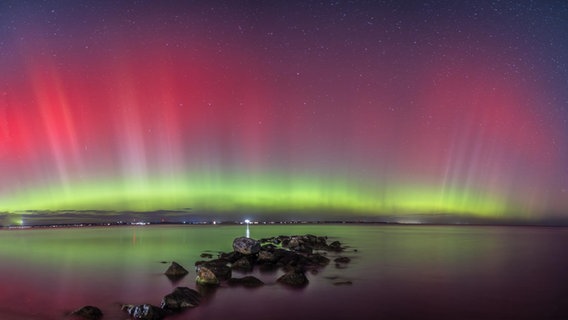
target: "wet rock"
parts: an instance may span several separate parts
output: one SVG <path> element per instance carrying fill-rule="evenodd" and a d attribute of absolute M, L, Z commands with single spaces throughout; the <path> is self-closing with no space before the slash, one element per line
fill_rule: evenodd
<path fill-rule="evenodd" d="M 195 265 L 198 269 L 200 266 L 204 266 L 209 268 L 215 266 L 225 266 L 229 264 L 231 262 L 227 259 L 223 258 L 218 258 L 220 259 L 216 259 L 208 261 L 199 261 L 195 262 Z"/>
<path fill-rule="evenodd" d="M 72 311 L 72 315 L 86 320 L 98 320 L 102 318 L 103 314 L 101 310 L 97 307 L 93 306 L 85 306 L 73 312 Z"/>
<path fill-rule="evenodd" d="M 345 264 L 350 262 L 352 260 L 348 257 L 339 257 L 335 259 L 334 258 L 334 262 L 338 263 L 342 263 Z"/>
<path fill-rule="evenodd" d="M 233 278 L 229 279 L 227 283 L 231 286 L 242 286 L 251 288 L 263 286 L 265 284 L 261 280 L 253 276 L 246 276 L 242 278 Z"/>
<path fill-rule="evenodd" d="M 165 272 L 165 275 L 172 277 L 180 277 L 184 276 L 189 273 L 186 269 L 176 262 L 174 260 Z"/>
<path fill-rule="evenodd" d="M 167 295 L 162 299 L 161 306 L 162 309 L 165 309 L 177 311 L 187 308 L 192 308 L 198 306 L 200 302 L 201 298 L 201 294 L 195 290 L 185 287 L 176 287 L 173 292 Z"/>
<path fill-rule="evenodd" d="M 323 267 L 329 264 L 330 260 L 330 259 L 322 255 L 318 254 L 313 254 L 308 256 L 309 262 L 311 266 Z"/>
<path fill-rule="evenodd" d="M 334 241 L 328 245 L 328 249 L 331 251 L 338 251 L 336 252 L 342 251 L 341 244 L 339 241 Z"/>
<path fill-rule="evenodd" d="M 234 251 L 245 255 L 255 254 L 259 252 L 260 250 L 260 242 L 251 238 L 244 237 L 240 237 L 233 240 L 233 247 Z"/>
<path fill-rule="evenodd" d="M 219 257 L 220 260 L 222 260 L 232 263 L 238 260 L 244 256 L 243 254 L 238 252 L 232 251 L 233 252 L 225 253 L 221 253 Z"/>
<path fill-rule="evenodd" d="M 258 254 L 258 255 L 257 259 L 259 263 L 273 263 L 277 261 L 277 257 L 274 252 L 275 251 L 261 250 L 260 250 Z"/>
<path fill-rule="evenodd" d="M 230 267 L 226 265 L 210 265 L 206 264 L 205 266 L 214 273 L 218 280 L 223 281 L 230 279 L 232 275 L 232 271 Z"/>
<path fill-rule="evenodd" d="M 285 246 L 292 250 L 294 250 L 298 248 L 303 242 L 299 237 L 295 236 L 293 237 L 291 237 Z"/>
<path fill-rule="evenodd" d="M 215 286 L 219 285 L 219 280 L 211 270 L 204 266 L 198 267 L 196 280 L 197 284 L 204 286 Z"/>
<path fill-rule="evenodd" d="M 298 288 L 306 286 L 309 282 L 309 281 L 305 275 L 304 272 L 297 270 L 293 270 L 283 275 L 279 278 L 277 280 L 278 282 L 288 286 L 294 287 Z"/>
<path fill-rule="evenodd" d="M 158 307 L 148 304 L 143 304 L 141 305 L 123 305 L 121 310 L 125 310 L 133 319 L 146 320 L 161 320 L 167 315 L 166 311 Z"/>
<path fill-rule="evenodd" d="M 253 270 L 253 263 L 246 257 L 242 257 L 242 258 L 234 262 L 231 266 L 233 269 L 248 272 Z"/>

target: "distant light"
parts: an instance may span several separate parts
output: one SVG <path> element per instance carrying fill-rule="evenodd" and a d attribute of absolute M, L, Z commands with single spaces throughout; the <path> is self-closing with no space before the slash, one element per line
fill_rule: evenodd
<path fill-rule="evenodd" d="M 250 224 L 252 222 L 248 219 L 247 218 L 244 222 L 247 224 Z"/>

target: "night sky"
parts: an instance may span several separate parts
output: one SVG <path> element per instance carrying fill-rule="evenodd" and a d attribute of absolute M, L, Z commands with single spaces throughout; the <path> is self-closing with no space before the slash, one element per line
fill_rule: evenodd
<path fill-rule="evenodd" d="M 166 210 L 213 217 L 217 215 L 296 219 L 358 218 L 407 222 L 445 221 L 459 223 L 480 221 L 566 224 L 568 216 L 568 1 L 41 1 L 1 1 L 0 6 L 0 210 L 5 218 L 23 213 L 30 217 L 42 212 L 99 210 L 89 216 L 104 219 L 106 211 L 148 212 Z"/>

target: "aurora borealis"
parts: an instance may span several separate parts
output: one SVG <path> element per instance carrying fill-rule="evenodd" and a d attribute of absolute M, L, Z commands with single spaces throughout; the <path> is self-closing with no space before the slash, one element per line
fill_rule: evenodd
<path fill-rule="evenodd" d="M 219 213 L 238 216 L 251 212 L 270 217 L 342 217 L 426 221 L 433 214 L 459 219 L 490 219 L 494 221 L 568 221 L 568 15 L 568 3 L 557 1 L 271 1 L 2 1 L 0 8 L 0 211 L 8 216 L 24 212 L 70 210 L 154 211 L 161 210 Z"/>

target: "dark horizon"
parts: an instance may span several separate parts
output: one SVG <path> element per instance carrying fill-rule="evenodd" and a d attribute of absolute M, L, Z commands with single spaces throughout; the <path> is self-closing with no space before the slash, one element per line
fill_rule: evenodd
<path fill-rule="evenodd" d="M 161 210 L 144 212 L 132 211 L 82 210 L 67 210 L 53 211 L 31 210 L 18 213 L 0 213 L 0 227 L 28 227 L 90 225 L 125 225 L 141 223 L 166 224 L 244 224 L 246 219 L 253 223 L 266 224 L 277 223 L 353 223 L 419 225 L 452 225 L 519 226 L 549 226 L 568 227 L 568 220 L 559 216 L 555 219 L 533 221 L 510 218 L 504 219 L 479 218 L 474 215 L 432 214 L 418 213 L 414 215 L 397 216 L 396 214 L 379 216 L 367 215 L 356 216 L 352 215 L 323 213 L 318 215 L 302 213 L 284 212 L 276 214 L 265 214 L 258 212 L 203 212 L 188 210 Z"/>

